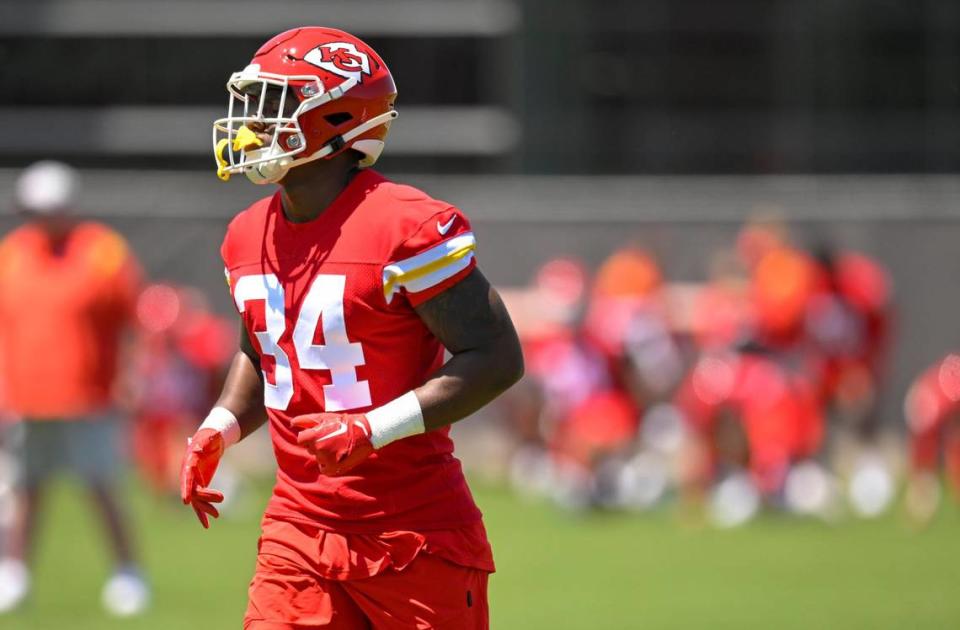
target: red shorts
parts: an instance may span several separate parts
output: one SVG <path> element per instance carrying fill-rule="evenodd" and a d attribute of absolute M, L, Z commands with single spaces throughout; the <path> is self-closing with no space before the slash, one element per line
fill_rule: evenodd
<path fill-rule="evenodd" d="M 244 623 L 245 630 L 308 630 L 314 628 L 346 629 L 439 628 L 471 630 L 488 629 L 487 575 L 495 569 L 483 526 L 479 521 L 460 530 L 426 532 L 398 531 L 376 534 L 346 534 L 324 530 L 314 523 L 282 521 L 268 516 L 264 518 L 255 573 L 249 588 L 249 602 Z"/>
<path fill-rule="evenodd" d="M 378 575 L 358 580 L 329 580 L 312 573 L 301 564 L 284 557 L 262 553 L 258 555 L 256 571 L 249 589 L 249 602 L 244 621 L 243 630 L 310 630 L 316 628 L 344 630 L 377 629 L 421 629 L 488 630 L 487 572 L 457 565 L 427 553 L 420 554 L 400 572 L 392 568 Z"/>

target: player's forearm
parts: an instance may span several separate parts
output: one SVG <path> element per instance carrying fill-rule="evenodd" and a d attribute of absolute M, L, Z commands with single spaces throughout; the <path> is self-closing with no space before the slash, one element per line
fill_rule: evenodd
<path fill-rule="evenodd" d="M 414 390 L 421 407 L 426 431 L 451 424 L 475 412 L 496 398 L 519 380 L 523 373 L 523 358 L 515 336 L 505 334 L 502 338 L 484 348 L 461 352 L 455 355 L 420 387 Z"/>
<path fill-rule="evenodd" d="M 232 362 L 222 390 L 215 406 L 223 408 L 230 412 L 236 419 L 240 428 L 240 440 L 252 433 L 267 420 L 262 402 L 262 384 L 259 371 L 253 360 L 242 350 L 237 352 Z"/>
<path fill-rule="evenodd" d="M 469 415 L 493 399 L 522 377 L 523 361 L 513 328 L 508 326 L 501 337 L 495 337 L 493 342 L 475 349 L 458 351 L 451 359 L 422 385 L 381 406 L 362 414 L 309 414 L 294 418 L 292 425 L 301 431 L 297 439 L 317 456 L 321 472 L 334 475 L 345 473 L 373 452 L 396 441 L 448 425 Z"/>

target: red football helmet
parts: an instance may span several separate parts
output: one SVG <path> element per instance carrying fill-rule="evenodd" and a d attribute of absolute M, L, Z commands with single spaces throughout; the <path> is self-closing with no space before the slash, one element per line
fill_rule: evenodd
<path fill-rule="evenodd" d="M 228 116 L 214 122 L 213 141 L 219 176 L 225 180 L 232 174 L 245 173 L 253 182 L 262 184 L 277 182 L 293 167 L 312 160 L 331 157 L 351 148 L 363 154 L 360 166 L 372 166 L 382 151 L 391 121 L 399 115 L 393 108 L 397 91 L 392 75 L 378 54 L 362 41 L 346 32 L 324 27 L 303 27 L 284 32 L 272 38 L 259 49 L 247 67 L 231 75 L 226 87 L 229 93 Z"/>

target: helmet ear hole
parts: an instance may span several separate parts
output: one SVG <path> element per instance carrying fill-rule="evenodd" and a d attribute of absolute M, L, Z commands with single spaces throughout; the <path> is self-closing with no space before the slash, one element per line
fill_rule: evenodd
<path fill-rule="evenodd" d="M 324 118 L 328 123 L 334 126 L 339 126 L 353 119 L 353 115 L 348 112 L 337 112 L 331 114 L 325 115 Z"/>

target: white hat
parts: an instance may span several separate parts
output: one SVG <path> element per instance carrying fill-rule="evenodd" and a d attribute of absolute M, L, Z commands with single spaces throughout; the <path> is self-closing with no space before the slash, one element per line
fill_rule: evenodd
<path fill-rule="evenodd" d="M 74 205 L 79 188 L 79 179 L 75 170 L 64 163 L 53 161 L 41 161 L 28 166 L 19 177 L 16 186 L 16 201 L 20 209 L 41 214 L 48 214 L 66 211 Z"/>

